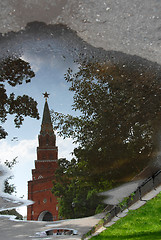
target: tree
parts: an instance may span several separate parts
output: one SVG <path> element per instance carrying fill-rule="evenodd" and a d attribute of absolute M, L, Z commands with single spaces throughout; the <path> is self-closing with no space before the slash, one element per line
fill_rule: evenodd
<path fill-rule="evenodd" d="M 89 216 L 98 213 L 98 208 L 100 212 L 106 206 L 102 203 L 103 197 L 99 196 L 98 193 L 104 190 L 100 187 L 98 182 L 96 185 L 92 185 L 88 170 L 87 170 L 85 161 L 80 163 L 73 159 L 69 161 L 65 159 L 58 159 L 59 167 L 55 173 L 55 179 L 53 182 L 53 186 L 52 191 L 54 195 L 58 197 L 59 207 L 59 217 L 68 218 L 76 218 Z"/>
<path fill-rule="evenodd" d="M 23 216 L 16 211 L 16 209 L 11 209 L 13 210 L 5 210 L 0 212 L 0 215 L 13 215 L 17 217 L 14 219 L 23 220 Z"/>
<path fill-rule="evenodd" d="M 158 151 L 157 138 L 158 126 L 160 125 L 161 113 L 160 109 L 161 95 L 161 83 L 156 74 L 142 66 L 141 70 L 119 65 L 112 65 L 108 62 L 99 63 L 92 61 L 85 61 L 80 64 L 78 72 L 73 73 L 72 69 L 68 69 L 65 79 L 70 85 L 69 90 L 74 93 L 73 101 L 74 99 L 73 109 L 80 112 L 80 116 L 76 117 L 69 115 L 65 115 L 53 112 L 53 121 L 61 136 L 68 137 L 73 137 L 74 141 L 78 143 L 79 147 L 74 151 L 79 161 L 86 161 L 88 167 L 94 175 L 100 176 L 104 175 L 115 182 L 115 185 L 130 180 L 146 166 L 154 154 Z"/>
<path fill-rule="evenodd" d="M 28 116 L 30 117 L 39 119 L 39 116 L 37 108 L 37 103 L 33 98 L 26 95 L 16 97 L 14 93 L 9 94 L 9 97 L 6 90 L 6 86 L 7 84 L 13 87 L 20 85 L 24 83 L 29 83 L 31 80 L 35 75 L 31 68 L 29 64 L 21 59 L 16 57 L 8 57 L 0 62 L 0 119 L 1 123 L 3 123 L 7 120 L 7 116 L 8 114 L 13 115 L 15 115 L 14 120 L 15 125 L 16 127 L 20 127 L 24 119 L 24 117 Z M 0 139 L 4 138 L 7 136 L 7 132 L 0 125 Z"/>
<path fill-rule="evenodd" d="M 15 56 L 11 56 L 13 57 L 8 57 L 0 62 L 0 122 L 3 124 L 7 119 L 8 114 L 15 115 L 14 122 L 16 127 L 20 127 L 24 119 L 24 117 L 28 116 L 34 118 L 39 119 L 39 116 L 37 106 L 37 102 L 33 98 L 26 95 L 21 96 L 17 96 L 13 93 L 8 95 L 6 88 L 7 84 L 13 87 L 20 85 L 24 83 L 29 83 L 35 75 L 31 69 L 30 64 Z M 4 186 L 5 184 L 4 192 L 11 194 L 15 192 L 15 188 L 14 184 L 10 184 L 9 182 L 12 176 L 5 180 Z M 22 216 L 15 211 L 17 210 L 7 211 L 1 212 L 1 214 L 13 214 L 17 216 L 17 218 L 22 219 Z M 10 169 L 17 163 L 16 158 L 10 162 L 6 159 L 5 163 Z M 0 139 L 6 138 L 8 134 L 0 125 Z"/>
<path fill-rule="evenodd" d="M 20 127 L 24 119 L 23 115 L 24 116 L 28 116 L 39 119 L 39 116 L 37 108 L 37 102 L 32 98 L 26 95 L 20 96 L 15 97 L 15 93 L 11 93 L 8 97 L 6 89 L 6 84 L 7 84 L 13 87 L 20 85 L 24 83 L 29 83 L 31 80 L 35 75 L 31 68 L 29 64 L 21 59 L 16 57 L 7 57 L 7 58 L 1 61 L 0 64 L 0 119 L 1 123 L 3 123 L 7 120 L 7 116 L 8 114 L 15 115 L 14 121 L 16 127 Z M 9 183 L 9 180 L 13 177 L 9 177 L 5 182 L 5 189 L 4 191 L 10 194 L 14 192 L 15 191 L 15 187 L 14 185 Z M 7 159 L 5 163 L 10 169 L 15 165 L 16 161 L 16 158 L 9 162 Z M 0 126 L 0 139 L 2 139 L 6 137 L 8 133 Z"/>
<path fill-rule="evenodd" d="M 7 178 L 4 183 L 4 192 L 10 194 L 14 193 L 15 191 L 16 193 L 16 188 L 14 184 L 10 184 L 9 181 L 14 177 L 12 176 L 11 176 Z M 12 169 L 17 162 L 17 157 L 15 158 L 11 161 L 6 160 L 5 162 L 4 162 L 6 166 L 10 169 Z"/>
<path fill-rule="evenodd" d="M 15 185 L 10 183 L 10 180 L 14 177 L 12 176 L 11 176 L 7 178 L 4 183 L 4 192 L 9 194 L 16 193 L 16 189 Z M 8 210 L 0 211 L 0 215 L 15 215 L 16 217 L 16 219 L 22 220 L 23 218 L 24 217 L 15 210 L 17 209 L 14 209 L 10 210 L 12 209 Z M 11 161 L 6 160 L 5 162 L 4 162 L 6 166 L 10 169 L 12 169 L 17 162 L 17 157 L 15 158 Z"/>

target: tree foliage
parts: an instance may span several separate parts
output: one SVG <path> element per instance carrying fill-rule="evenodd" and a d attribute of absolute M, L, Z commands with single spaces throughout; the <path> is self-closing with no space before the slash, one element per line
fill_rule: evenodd
<path fill-rule="evenodd" d="M 30 66 L 29 63 L 28 63 L 21 59 L 16 57 L 8 57 L 0 62 L 0 119 L 1 123 L 4 123 L 7 119 L 7 114 L 14 115 L 14 122 L 16 127 L 20 127 L 24 119 L 24 117 L 28 116 L 30 117 L 39 119 L 39 116 L 37 108 L 37 103 L 33 98 L 26 95 L 20 96 L 15 96 L 14 92 L 8 95 L 7 93 L 6 86 L 9 85 L 13 87 L 20 85 L 24 83 L 29 83 L 31 80 L 35 75 Z M 4 138 L 7 136 L 7 132 L 0 125 L 0 139 Z"/>
<path fill-rule="evenodd" d="M 68 218 L 76 218 L 89 216 L 96 213 L 99 205 L 99 210 L 103 210 L 105 205 L 101 202 L 103 198 L 98 195 L 99 191 L 105 190 L 101 188 L 99 181 L 96 185 L 92 184 L 90 177 L 90 173 L 88 170 L 85 162 L 77 162 L 74 158 L 70 161 L 63 159 L 59 159 L 58 164 L 59 162 L 59 167 L 55 173 L 55 179 L 53 182 L 53 186 L 52 191 L 54 195 L 58 197 L 59 203 L 59 217 Z"/>
<path fill-rule="evenodd" d="M 156 135 L 161 117 L 160 105 L 161 99 L 161 82 L 157 79 L 155 74 L 142 67 L 141 71 L 136 69 L 128 68 L 118 65 L 111 65 L 107 62 L 100 63 L 83 61 L 80 65 L 78 72 L 73 73 L 72 69 L 68 69 L 65 79 L 70 85 L 69 90 L 74 93 L 74 97 L 73 110 L 81 112 L 77 118 L 70 115 L 65 115 L 57 113 L 53 113 L 53 120 L 61 136 L 68 137 L 72 137 L 79 145 L 75 152 L 78 158 L 86 160 L 91 171 L 96 171 L 101 173 L 105 172 L 109 172 L 109 177 L 117 181 L 123 181 L 128 178 L 129 179 L 134 176 L 145 167 L 158 147 L 155 140 Z"/>
<path fill-rule="evenodd" d="M 10 180 L 14 177 L 12 176 L 11 176 L 7 178 L 4 183 L 4 192 L 10 194 L 14 193 L 16 192 L 16 188 L 15 185 L 10 183 Z M 11 161 L 6 160 L 5 162 L 4 162 L 6 166 L 10 169 L 12 169 L 17 162 L 17 157 L 15 158 Z"/>
<path fill-rule="evenodd" d="M 64 137 L 72 137 L 79 146 L 73 150 L 77 161 L 69 163 L 65 161 L 60 163 L 56 181 L 53 190 L 55 195 L 60 197 L 60 213 L 65 217 L 71 216 L 73 210 L 72 205 L 72 201 L 75 204 L 74 213 L 78 217 L 77 211 L 83 213 L 94 213 L 93 209 L 99 208 L 98 192 L 106 190 L 125 182 L 129 181 L 141 171 L 146 166 L 158 150 L 157 137 L 158 127 L 160 126 L 161 112 L 161 81 L 151 72 L 146 67 L 140 70 L 118 65 L 112 65 L 108 62 L 99 63 L 92 61 L 85 61 L 80 64 L 77 72 L 73 72 L 70 68 L 65 76 L 65 80 L 70 84 L 69 90 L 73 92 L 73 110 L 78 111 L 78 116 L 65 115 L 52 111 L 53 120 L 55 127 L 60 135 Z M 91 207 L 92 211 L 86 211 Z M 90 204 L 87 203 L 90 198 Z M 92 207 L 91 202 L 94 203 Z"/>
<path fill-rule="evenodd" d="M 19 213 L 15 210 L 17 209 L 13 209 L 11 210 L 5 210 L 0 212 L 0 215 L 9 215 L 14 216 L 12 215 L 16 216 L 15 219 L 19 220 L 23 220 L 23 216 Z"/>
<path fill-rule="evenodd" d="M 10 180 L 14 177 L 12 176 L 11 176 L 7 178 L 4 183 L 4 192 L 9 194 L 16 193 L 16 189 L 15 185 L 10 183 Z M 10 210 L 12 209 L 8 210 L 0 211 L 0 215 L 15 215 L 16 217 L 16 219 L 23 220 L 23 216 L 16 211 L 16 209 L 14 209 Z M 9 169 L 12 169 L 17 162 L 17 157 L 15 158 L 11 161 L 6 160 L 4 163 Z"/>
<path fill-rule="evenodd" d="M 35 75 L 31 68 L 29 64 L 23 60 L 14 56 L 12 56 L 5 59 L 1 60 L 0 65 L 0 122 L 3 124 L 7 119 L 7 115 L 14 115 L 14 122 L 16 127 L 20 127 L 23 121 L 26 116 L 39 119 L 39 116 L 37 108 L 37 102 L 33 98 L 26 95 L 21 96 L 17 96 L 13 93 L 9 94 L 7 92 L 7 85 L 12 86 L 10 87 L 15 87 L 24 83 L 29 83 Z M 5 180 L 5 187 L 4 192 L 11 194 L 16 190 L 15 186 L 9 182 L 12 178 L 12 176 Z M 17 163 L 16 158 L 10 162 L 6 159 L 5 163 L 10 169 Z M 9 134 L 2 128 L 4 127 L 0 126 L 0 139 L 4 138 Z"/>

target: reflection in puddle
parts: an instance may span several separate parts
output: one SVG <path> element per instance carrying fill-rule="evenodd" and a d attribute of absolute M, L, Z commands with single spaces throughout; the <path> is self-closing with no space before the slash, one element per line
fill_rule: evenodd
<path fill-rule="evenodd" d="M 64 183 L 62 191 L 57 186 L 54 190 L 61 199 L 60 204 L 65 205 L 61 209 L 61 215 L 66 218 L 92 215 L 104 208 L 97 193 L 120 185 L 134 179 L 138 180 L 147 178 L 160 169 L 160 159 L 158 155 L 160 149 L 159 140 L 160 124 L 161 81 L 160 83 L 161 66 L 136 56 L 132 56 L 118 52 L 111 51 L 107 52 L 102 49 L 94 48 L 80 39 L 75 32 L 62 25 L 49 25 L 36 22 L 28 24 L 25 30 L 17 33 L 11 33 L 1 36 L 0 43 L 2 49 L 1 56 L 1 100 L 1 117 L 2 123 L 8 114 L 17 114 L 15 121 L 18 126 L 22 121 L 22 115 L 39 118 L 36 109 L 36 104 L 32 98 L 25 97 L 14 100 L 14 95 L 7 96 L 3 84 L 9 83 L 12 87 L 6 87 L 8 93 L 13 91 L 15 96 L 25 94 L 32 97 L 39 103 L 39 110 L 42 109 L 40 94 L 47 90 L 51 95 L 51 100 L 54 104 L 54 110 L 67 114 L 71 114 L 72 95 L 74 98 L 74 109 L 78 111 L 78 118 L 74 111 L 74 117 L 61 115 L 53 113 L 55 124 L 59 124 L 59 120 L 62 122 L 60 132 L 64 136 L 73 137 L 79 145 L 74 151 L 76 159 L 71 162 L 60 160 L 61 170 L 57 175 L 59 186 Z M 5 133 L 1 130 L 1 138 L 5 137 Z M 34 133 L 38 134 L 38 127 Z M 23 80 L 28 84 L 22 84 Z M 70 86 L 71 92 L 67 91 Z"/>

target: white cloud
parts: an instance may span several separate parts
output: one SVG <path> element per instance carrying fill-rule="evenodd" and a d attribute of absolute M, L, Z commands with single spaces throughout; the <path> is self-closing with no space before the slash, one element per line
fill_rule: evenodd
<path fill-rule="evenodd" d="M 1 153 L 0 158 L 1 164 L 2 162 L 3 164 L 6 159 L 12 162 L 13 158 L 18 157 L 17 159 L 18 163 L 14 166 L 11 172 L 11 175 L 12 173 L 14 177 L 10 182 L 14 184 L 15 184 L 17 192 L 17 197 L 21 197 L 24 195 L 26 199 L 27 197 L 27 183 L 31 178 L 31 169 L 34 168 L 34 160 L 36 159 L 36 155 L 37 139 L 34 139 L 30 140 L 23 140 L 16 142 L 8 142 L 4 140 L 3 139 L 0 143 L 0 149 Z"/>
<path fill-rule="evenodd" d="M 4 140 L 3 139 L 0 143 L 0 150 L 1 152 L 0 157 L 0 161 L 3 162 L 7 159 L 8 160 L 10 161 L 14 159 L 13 158 L 18 156 L 18 160 L 19 162 L 23 161 L 29 161 L 29 159 L 35 155 L 36 158 L 35 150 L 37 146 L 37 139 L 32 139 L 34 140 L 22 140 L 15 143 L 10 143 Z"/>
<path fill-rule="evenodd" d="M 29 181 L 31 178 L 31 169 L 34 168 L 34 160 L 36 160 L 36 149 L 38 145 L 37 136 L 35 139 L 25 140 L 26 139 L 16 142 L 8 142 L 5 140 L 1 140 L 0 143 L 0 152 L 1 152 L 0 156 L 0 160 L 3 164 L 5 160 L 13 161 L 13 158 L 18 157 L 17 159 L 18 163 L 15 165 L 13 169 L 14 179 L 17 179 L 16 182 L 20 181 L 21 178 L 21 185 L 24 180 L 27 176 Z M 67 158 L 69 161 L 72 157 L 71 152 L 72 152 L 75 145 L 72 144 L 72 139 L 65 139 L 58 137 L 57 136 L 58 156 L 60 158 Z"/>
<path fill-rule="evenodd" d="M 73 140 L 69 138 L 68 139 L 64 139 L 61 137 L 62 138 L 58 137 L 57 137 L 58 153 L 58 157 L 61 158 L 66 158 L 67 160 L 71 160 L 72 156 L 71 152 L 73 152 L 73 150 L 76 146 L 77 145 L 73 144 Z"/>
<path fill-rule="evenodd" d="M 27 62 L 30 62 L 31 67 L 34 72 L 36 73 L 40 70 L 42 65 L 43 65 L 43 61 L 44 62 L 42 58 L 38 56 L 29 54 L 30 53 L 27 53 L 21 57 L 21 59 Z"/>
<path fill-rule="evenodd" d="M 10 161 L 12 161 L 14 157 L 18 156 L 17 160 L 18 162 L 13 168 L 11 172 L 12 173 L 14 177 L 11 181 L 16 187 L 17 193 L 16 195 L 21 198 L 24 194 L 24 198 L 27 199 L 27 183 L 32 177 L 31 173 L 31 169 L 35 168 L 34 164 L 34 160 L 36 160 L 36 150 L 38 145 L 37 136 L 35 137 L 37 138 L 28 140 L 24 139 L 17 142 L 8 142 L 5 140 L 1 140 L 0 143 L 0 149 L 1 153 L 0 156 L 0 160 L 3 164 L 6 159 Z M 61 158 L 65 158 L 69 160 L 72 158 L 71 152 L 72 152 L 75 146 L 72 142 L 72 139 L 64 139 L 57 136 L 57 140 L 56 144 L 58 147 L 58 157 Z M 24 216 L 26 213 L 26 209 L 25 207 L 19 210 Z"/>

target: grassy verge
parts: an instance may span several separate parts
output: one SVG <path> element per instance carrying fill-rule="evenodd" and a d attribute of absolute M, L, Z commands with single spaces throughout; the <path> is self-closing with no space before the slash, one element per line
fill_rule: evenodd
<path fill-rule="evenodd" d="M 140 208 L 134 211 L 129 211 L 128 215 L 126 217 L 122 218 L 117 222 L 106 230 L 97 236 L 90 238 L 93 240 L 104 240 L 102 239 L 109 240 L 154 240 L 159 239 L 161 240 L 161 193 L 160 193 L 153 199 L 149 201 L 143 206 Z"/>

